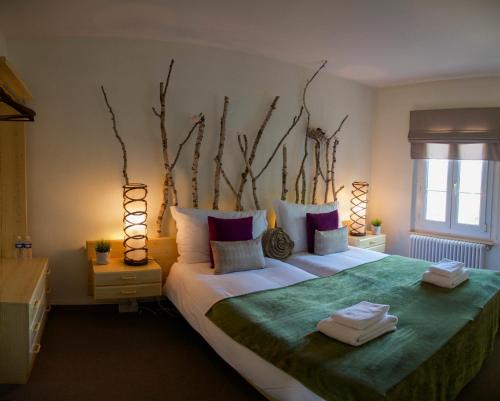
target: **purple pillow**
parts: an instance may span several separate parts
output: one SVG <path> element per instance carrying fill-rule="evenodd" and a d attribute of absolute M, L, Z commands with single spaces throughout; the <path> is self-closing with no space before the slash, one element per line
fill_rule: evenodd
<path fill-rule="evenodd" d="M 208 216 L 209 241 L 244 241 L 253 239 L 253 218 L 252 216 L 240 218 L 224 219 L 226 218 L 219 218 Z M 213 256 L 210 244 L 209 242 L 211 267 L 213 268 Z"/>
<path fill-rule="evenodd" d="M 335 211 L 324 213 L 307 213 L 306 216 L 307 243 L 309 253 L 314 253 L 314 245 L 315 231 L 327 231 L 337 229 L 339 225 L 339 219 L 338 210 L 333 210 Z"/>

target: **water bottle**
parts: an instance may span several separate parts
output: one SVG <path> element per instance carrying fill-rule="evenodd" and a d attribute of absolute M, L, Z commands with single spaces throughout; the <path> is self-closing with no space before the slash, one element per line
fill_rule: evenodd
<path fill-rule="evenodd" d="M 16 251 L 15 254 L 17 260 L 21 260 L 24 256 L 23 252 L 24 250 L 24 244 L 22 240 L 21 236 L 17 236 L 17 238 L 15 244 Z"/>
<path fill-rule="evenodd" d="M 25 238 L 24 245 L 24 258 L 27 259 L 31 259 L 32 257 L 32 243 L 31 238 L 28 234 Z"/>

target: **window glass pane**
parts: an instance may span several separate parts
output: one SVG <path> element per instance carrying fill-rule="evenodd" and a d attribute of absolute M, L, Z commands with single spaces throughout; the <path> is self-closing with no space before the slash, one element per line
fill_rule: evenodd
<path fill-rule="evenodd" d="M 479 194 L 481 191 L 482 174 L 483 166 L 484 161 L 478 160 L 463 160 L 459 162 L 460 168 L 460 174 L 459 181 L 460 193 L 472 193 Z"/>
<path fill-rule="evenodd" d="M 447 193 L 443 191 L 427 191 L 426 198 L 426 220 L 445 222 L 446 220 L 446 207 Z"/>
<path fill-rule="evenodd" d="M 432 159 L 427 161 L 427 183 L 426 188 L 427 190 L 442 191 L 447 191 L 448 175 L 448 167 L 449 163 L 448 160 L 442 160 Z"/>
<path fill-rule="evenodd" d="M 463 160 L 459 162 L 460 172 L 458 186 L 459 184 L 458 203 L 458 224 L 479 225 L 481 208 L 481 196 L 482 176 L 483 166 L 485 162 L 476 160 Z"/>
<path fill-rule="evenodd" d="M 458 223 L 460 224 L 479 225 L 480 217 L 480 210 L 481 196 L 477 194 L 461 193 L 459 195 L 459 200 Z"/>
<path fill-rule="evenodd" d="M 444 160 L 432 159 L 427 161 L 426 194 L 426 202 L 425 219 L 433 221 L 444 222 L 448 219 L 446 219 L 448 180 L 448 172 L 449 160 Z"/>

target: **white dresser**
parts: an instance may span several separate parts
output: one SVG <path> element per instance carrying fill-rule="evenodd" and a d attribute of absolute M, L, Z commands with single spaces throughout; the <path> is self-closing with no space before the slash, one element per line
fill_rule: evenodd
<path fill-rule="evenodd" d="M 350 246 L 367 249 L 380 252 L 385 252 L 386 246 L 386 235 L 384 234 L 375 235 L 368 232 L 365 236 L 353 236 L 349 235 L 348 240 Z"/>
<path fill-rule="evenodd" d="M 41 348 L 41 339 L 48 312 L 50 308 L 47 298 L 48 288 L 47 282 L 48 270 L 48 258 L 34 258 L 18 261 L 14 259 L 0 259 L 0 383 L 18 384 L 27 382 L 35 359 Z"/>

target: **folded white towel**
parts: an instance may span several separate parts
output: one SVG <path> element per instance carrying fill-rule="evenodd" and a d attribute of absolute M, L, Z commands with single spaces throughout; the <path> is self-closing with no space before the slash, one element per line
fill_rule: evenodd
<path fill-rule="evenodd" d="M 331 316 L 332 320 L 338 323 L 351 328 L 359 330 L 363 330 L 380 321 L 389 310 L 390 306 L 382 304 L 377 304 L 365 301 L 363 301 L 352 306 L 335 311 Z"/>
<path fill-rule="evenodd" d="M 461 284 L 465 281 L 468 280 L 469 276 L 467 270 L 464 270 L 463 273 L 458 276 L 452 278 L 448 278 L 441 275 L 436 274 L 428 270 L 423 274 L 422 281 L 423 281 L 442 287 L 451 289 L 456 287 Z"/>
<path fill-rule="evenodd" d="M 461 271 L 464 267 L 464 263 L 451 260 L 444 258 L 440 262 L 432 264 L 429 268 L 429 271 L 447 277 L 455 276 L 460 275 Z"/>
<path fill-rule="evenodd" d="M 450 280 L 456 280 L 462 277 L 465 272 L 466 274 L 467 270 L 465 267 L 463 267 L 457 270 L 452 273 L 444 273 L 440 271 L 439 272 L 434 269 L 431 269 L 431 267 L 429 267 L 428 271 L 434 275 Z"/>
<path fill-rule="evenodd" d="M 324 334 L 342 342 L 355 346 L 359 346 L 376 338 L 385 333 L 396 330 L 398 319 L 395 315 L 385 315 L 385 317 L 377 323 L 364 330 L 358 330 L 345 326 L 334 321 L 331 317 L 321 320 L 317 325 L 317 329 Z"/>

